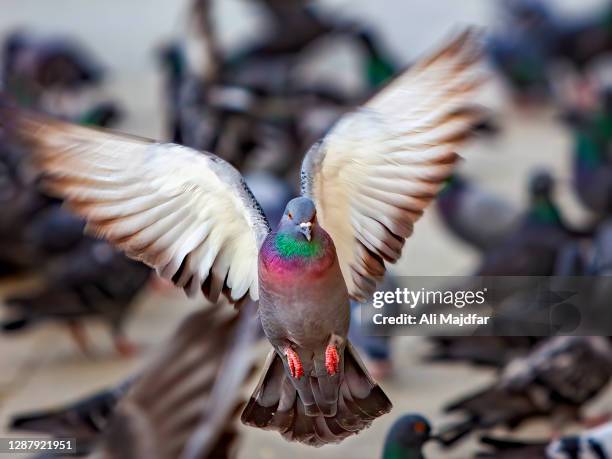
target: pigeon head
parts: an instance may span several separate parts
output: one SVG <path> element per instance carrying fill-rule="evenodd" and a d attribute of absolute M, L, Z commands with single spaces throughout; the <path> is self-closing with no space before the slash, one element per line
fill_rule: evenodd
<path fill-rule="evenodd" d="M 396 420 L 386 437 L 383 458 L 400 457 L 405 457 L 405 455 L 400 455 L 400 451 L 420 451 L 426 442 L 432 439 L 430 422 L 424 417 L 417 414 L 407 414 Z"/>
<path fill-rule="evenodd" d="M 313 227 L 316 223 L 316 209 L 313 201 L 308 198 L 302 197 L 291 199 L 287 205 L 279 226 L 282 232 L 293 236 L 297 239 L 304 239 L 309 242 L 311 241 Z"/>

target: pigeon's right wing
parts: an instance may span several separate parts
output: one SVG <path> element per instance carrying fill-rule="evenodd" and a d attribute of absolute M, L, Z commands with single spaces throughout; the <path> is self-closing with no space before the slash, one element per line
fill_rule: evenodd
<path fill-rule="evenodd" d="M 135 137 L 77 126 L 25 111 L 10 105 L 0 99 L 0 126 L 28 146 L 42 171 L 49 189 L 67 201 L 71 209 L 87 220 L 87 229 L 96 236 L 105 238 L 133 258 L 144 262 L 191 294 L 201 290 L 214 302 L 222 291 L 233 301 L 238 301 L 250 292 L 252 299 L 258 299 L 257 261 L 259 248 L 269 230 L 268 222 L 238 171 L 221 159 L 209 153 L 203 153 L 175 144 L 161 144 Z"/>
<path fill-rule="evenodd" d="M 385 272 L 384 261 L 394 262 L 399 259 L 406 238 L 410 237 L 414 225 L 456 167 L 458 145 L 470 135 L 473 127 L 482 117 L 482 111 L 472 105 L 474 94 L 483 79 L 478 67 L 481 46 L 472 32 L 467 31 L 430 58 L 423 59 L 397 78 L 359 109 L 344 116 L 328 135 L 307 154 L 302 167 L 302 193 L 315 201 L 319 223 L 331 236 L 335 244 L 344 279 L 353 298 L 363 301 L 367 299 Z"/>

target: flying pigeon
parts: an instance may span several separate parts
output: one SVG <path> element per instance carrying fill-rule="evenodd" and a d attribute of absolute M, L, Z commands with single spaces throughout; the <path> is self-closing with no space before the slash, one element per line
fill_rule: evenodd
<path fill-rule="evenodd" d="M 612 377 L 612 346 L 606 337 L 563 336 L 551 338 L 540 345 L 528 356 L 515 359 L 507 365 L 498 380 L 490 386 L 458 401 L 451 404 L 446 408 L 446 412 L 461 412 L 465 414 L 465 419 L 446 428 L 439 436 L 445 444 L 450 445 L 474 430 L 499 426 L 515 427 L 528 419 L 544 416 L 550 418 L 556 424 L 579 419 L 582 405 L 592 399 L 606 387 Z"/>
<path fill-rule="evenodd" d="M 349 299 L 366 300 L 385 273 L 385 261 L 397 262 L 415 223 L 457 165 L 457 144 L 469 137 L 473 124 L 479 121 L 481 110 L 471 103 L 485 76 L 479 70 L 480 48 L 476 32 L 466 31 L 440 50 L 410 68 L 360 108 L 344 116 L 323 140 L 311 147 L 302 166 L 302 196 L 290 201 L 278 226 L 273 232 L 240 174 L 222 159 L 175 144 L 161 144 L 140 138 L 84 128 L 32 114 L 3 103 L 0 109 L 0 125 L 29 145 L 50 190 L 65 198 L 71 209 L 86 218 L 88 231 L 111 242 L 135 259 L 143 261 L 193 295 L 201 291 L 215 303 L 222 293 L 235 303 L 242 303 L 248 295 L 259 300 L 259 314 L 265 333 L 274 347 L 258 386 L 242 414 L 243 423 L 280 432 L 287 439 L 317 446 L 339 441 L 366 428 L 376 418 L 392 409 L 389 399 L 368 374 L 348 340 Z"/>

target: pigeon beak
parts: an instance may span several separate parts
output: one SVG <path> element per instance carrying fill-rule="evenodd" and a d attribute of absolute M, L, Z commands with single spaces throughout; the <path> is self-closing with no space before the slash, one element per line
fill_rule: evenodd
<path fill-rule="evenodd" d="M 307 240 L 307 241 L 311 241 L 311 232 L 312 222 L 304 222 L 299 224 L 300 230 L 300 232 L 304 235 Z"/>

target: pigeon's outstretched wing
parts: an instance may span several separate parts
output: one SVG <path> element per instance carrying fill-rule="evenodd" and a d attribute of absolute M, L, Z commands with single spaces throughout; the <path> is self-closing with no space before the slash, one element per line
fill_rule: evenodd
<path fill-rule="evenodd" d="M 405 240 L 412 233 L 413 225 L 453 171 L 459 158 L 455 151 L 458 143 L 467 138 L 473 127 L 482 117 L 482 110 L 471 104 L 471 99 L 484 78 L 478 70 L 481 48 L 474 32 L 466 31 L 433 56 L 418 62 L 359 109 L 343 117 L 327 136 L 309 150 L 302 167 L 302 193 L 316 201 L 318 222 L 333 238 L 349 293 L 356 299 L 363 300 L 375 289 L 375 283 L 385 272 L 384 261 L 394 262 L 399 259 Z"/>
<path fill-rule="evenodd" d="M 269 230 L 268 224 L 256 201 L 245 184 L 242 177 L 231 165 L 209 153 L 203 153 L 174 144 L 162 144 L 135 137 L 77 126 L 18 109 L 0 100 L 0 127 L 27 144 L 43 173 L 50 191 L 66 199 L 71 209 L 87 220 L 87 228 L 93 235 L 107 239 L 131 257 L 155 268 L 164 277 L 169 278 L 192 295 L 201 289 L 214 303 L 222 292 L 236 302 L 248 293 L 257 300 L 257 258 L 259 248 Z"/>

